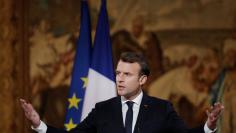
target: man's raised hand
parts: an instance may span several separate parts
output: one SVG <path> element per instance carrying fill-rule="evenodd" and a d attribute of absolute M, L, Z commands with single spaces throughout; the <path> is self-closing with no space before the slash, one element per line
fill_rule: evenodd
<path fill-rule="evenodd" d="M 34 128 L 37 128 L 40 124 L 40 119 L 39 115 L 30 103 L 27 103 L 26 100 L 22 99 L 20 99 L 20 103 L 26 117 L 31 123 Z"/>

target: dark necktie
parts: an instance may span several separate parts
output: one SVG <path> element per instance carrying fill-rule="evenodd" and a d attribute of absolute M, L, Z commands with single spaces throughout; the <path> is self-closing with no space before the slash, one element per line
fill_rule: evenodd
<path fill-rule="evenodd" d="M 125 126 L 126 133 L 132 133 L 132 128 L 133 114 L 133 103 L 135 102 L 129 101 L 125 103 L 128 105 L 128 109 L 126 113 Z"/>

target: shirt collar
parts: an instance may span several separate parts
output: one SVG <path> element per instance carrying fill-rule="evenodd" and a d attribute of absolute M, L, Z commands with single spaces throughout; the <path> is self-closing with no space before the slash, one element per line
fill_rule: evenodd
<path fill-rule="evenodd" d="M 143 93 L 141 90 L 141 92 L 136 98 L 132 100 L 128 100 L 123 96 L 121 96 L 121 103 L 124 104 L 128 101 L 133 101 L 135 104 L 140 105 L 143 97 Z"/>

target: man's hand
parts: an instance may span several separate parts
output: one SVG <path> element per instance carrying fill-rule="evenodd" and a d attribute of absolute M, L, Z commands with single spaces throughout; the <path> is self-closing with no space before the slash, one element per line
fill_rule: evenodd
<path fill-rule="evenodd" d="M 219 118 L 222 113 L 224 109 L 224 106 L 223 105 L 219 103 L 215 103 L 214 105 L 210 107 L 210 109 L 206 111 L 208 117 L 207 122 L 208 129 L 209 128 L 212 130 L 216 129 L 217 123 L 218 118 Z"/>
<path fill-rule="evenodd" d="M 40 119 L 39 115 L 35 110 L 31 104 L 26 102 L 24 99 L 20 99 L 21 107 L 22 107 L 26 117 L 31 123 L 34 128 L 37 128 L 40 124 Z"/>

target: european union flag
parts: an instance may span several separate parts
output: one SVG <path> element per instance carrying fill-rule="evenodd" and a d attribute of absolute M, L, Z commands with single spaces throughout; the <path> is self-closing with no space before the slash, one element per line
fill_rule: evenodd
<path fill-rule="evenodd" d="M 82 0 L 81 3 L 81 16 L 80 33 L 78 41 L 77 39 L 76 48 L 76 52 L 75 56 L 73 69 L 72 74 L 71 84 L 68 97 L 68 104 L 65 125 L 66 130 L 68 131 L 75 127 L 81 120 L 81 115 L 82 111 L 85 88 L 86 88 L 88 80 L 87 75 L 88 77 L 88 72 L 90 64 L 91 57 L 90 56 L 92 47 L 91 46 L 91 34 L 90 17 L 89 13 L 88 4 L 86 0 Z"/>
<path fill-rule="evenodd" d="M 109 29 L 109 22 L 106 7 L 106 1 L 102 0 L 102 4 L 100 10 L 99 18 L 98 20 L 95 38 L 92 56 L 92 60 L 91 65 L 89 70 L 89 74 L 88 78 L 89 78 L 88 86 L 86 90 L 84 101 L 83 111 L 82 115 L 82 119 L 86 117 L 87 115 L 95 105 L 98 102 L 103 101 L 116 96 L 116 91 L 114 74 L 112 58 L 112 48 Z"/>

